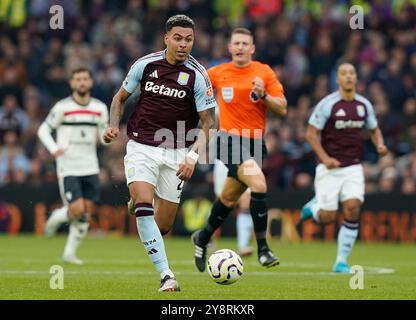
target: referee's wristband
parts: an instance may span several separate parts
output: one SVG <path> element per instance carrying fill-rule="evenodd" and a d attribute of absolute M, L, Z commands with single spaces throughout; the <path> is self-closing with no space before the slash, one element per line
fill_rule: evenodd
<path fill-rule="evenodd" d="M 191 150 L 191 152 L 190 150 L 186 156 L 190 158 L 196 162 L 197 162 L 199 158 L 199 153 L 198 155 L 195 151 Z"/>

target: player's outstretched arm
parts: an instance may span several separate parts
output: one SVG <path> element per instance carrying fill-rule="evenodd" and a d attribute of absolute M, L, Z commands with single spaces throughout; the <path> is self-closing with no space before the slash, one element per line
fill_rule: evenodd
<path fill-rule="evenodd" d="M 388 150 L 384 143 L 384 140 L 380 129 L 378 127 L 370 131 L 371 137 L 371 139 L 380 157 L 381 156 L 382 157 L 387 155 L 388 154 Z"/>
<path fill-rule="evenodd" d="M 306 139 L 310 144 L 312 148 L 316 154 L 325 166 L 329 169 L 337 168 L 340 167 L 341 163 L 336 159 L 329 156 L 322 146 L 320 138 L 320 130 L 312 125 L 308 125 L 308 126 L 306 134 Z"/>
<path fill-rule="evenodd" d="M 110 123 L 108 128 L 104 132 L 103 136 L 103 140 L 107 143 L 109 143 L 117 138 L 119 134 L 119 125 L 124 109 L 124 105 L 126 101 L 130 96 L 131 94 L 122 87 L 121 87 L 114 97 L 111 104 L 110 113 Z"/>
<path fill-rule="evenodd" d="M 211 108 L 198 112 L 200 120 L 201 126 L 201 130 L 200 130 L 196 141 L 182 163 L 181 163 L 177 172 L 177 176 L 182 180 L 186 181 L 191 178 L 197 161 L 198 161 L 199 155 L 203 153 L 206 149 L 206 147 L 210 140 L 212 131 L 215 127 L 215 108 Z"/>

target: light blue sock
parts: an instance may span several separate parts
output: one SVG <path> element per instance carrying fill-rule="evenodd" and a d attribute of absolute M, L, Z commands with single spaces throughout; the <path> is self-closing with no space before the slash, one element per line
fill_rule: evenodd
<path fill-rule="evenodd" d="M 355 222 L 345 221 L 344 222 L 339 231 L 338 236 L 338 246 L 336 262 L 337 263 L 341 262 L 346 263 L 354 245 L 358 235 L 359 229 L 359 223 Z"/>
<path fill-rule="evenodd" d="M 320 210 L 317 198 L 315 196 L 307 203 L 302 207 L 301 212 L 301 218 L 302 220 L 306 220 L 312 217 L 316 222 L 320 222 L 320 218 L 319 213 L 320 215 Z"/>
<path fill-rule="evenodd" d="M 240 250 L 244 248 L 249 247 L 250 245 L 253 229 L 253 221 L 250 213 L 244 212 L 240 212 L 237 217 L 237 221 L 236 225 L 237 229 L 237 239 L 238 247 Z"/>
<path fill-rule="evenodd" d="M 163 238 L 157 225 L 154 218 L 153 212 L 153 208 L 151 204 L 138 203 L 135 210 L 136 216 L 137 229 L 140 237 L 147 253 L 150 259 L 159 273 L 164 274 L 168 271 L 170 271 L 166 254 L 164 244 Z"/>

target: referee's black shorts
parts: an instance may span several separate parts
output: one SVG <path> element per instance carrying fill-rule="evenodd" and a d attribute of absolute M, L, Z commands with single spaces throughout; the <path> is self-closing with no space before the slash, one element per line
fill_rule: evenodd
<path fill-rule="evenodd" d="M 236 135 L 233 135 L 220 131 L 217 136 L 216 145 L 216 153 L 217 159 L 221 160 L 225 164 L 228 169 L 228 176 L 238 179 L 237 172 L 239 165 L 248 160 L 253 158 L 261 169 L 262 163 L 267 154 L 267 150 L 265 144 L 264 139 L 252 139 Z"/>

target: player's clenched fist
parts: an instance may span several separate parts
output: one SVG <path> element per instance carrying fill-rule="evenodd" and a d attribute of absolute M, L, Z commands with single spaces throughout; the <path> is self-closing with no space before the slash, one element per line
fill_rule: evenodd
<path fill-rule="evenodd" d="M 341 164 L 337 159 L 330 157 L 329 157 L 325 159 L 324 158 L 323 162 L 325 166 L 329 169 L 339 168 Z"/>
<path fill-rule="evenodd" d="M 191 178 L 195 168 L 196 162 L 195 160 L 190 158 L 191 157 L 185 157 L 184 161 L 179 165 L 179 168 L 176 175 L 180 179 L 184 181 L 188 181 Z"/>
<path fill-rule="evenodd" d="M 256 77 L 253 81 L 252 83 L 253 85 L 252 89 L 256 94 L 259 97 L 263 97 L 265 92 L 265 86 L 264 82 L 260 77 Z"/>
<path fill-rule="evenodd" d="M 103 135 L 103 139 L 106 143 L 110 143 L 111 142 L 117 138 L 119 134 L 119 128 L 114 128 L 110 127 L 106 129 Z"/>

